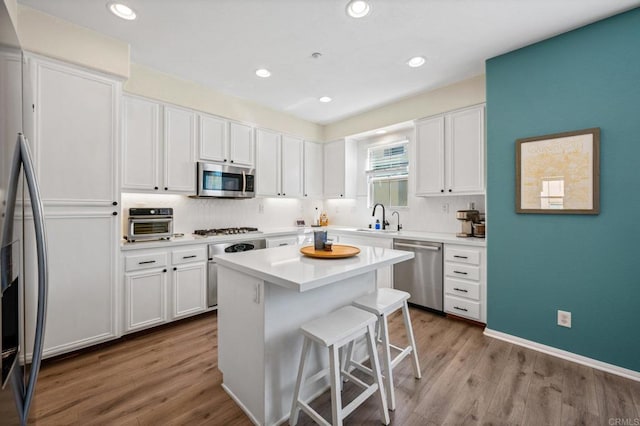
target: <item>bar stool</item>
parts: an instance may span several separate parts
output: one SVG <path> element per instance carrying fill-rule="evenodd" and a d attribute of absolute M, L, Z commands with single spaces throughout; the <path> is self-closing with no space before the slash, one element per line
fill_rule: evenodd
<path fill-rule="evenodd" d="M 421 375 L 415 341 L 409 314 L 407 301 L 410 297 L 410 293 L 390 288 L 381 288 L 372 293 L 356 299 L 352 304 L 356 307 L 372 313 L 378 316 L 378 324 L 381 336 L 383 354 L 382 358 L 384 373 L 384 379 L 389 410 L 395 410 L 395 394 L 392 369 L 400 362 L 411 353 L 415 379 L 420 379 Z M 389 343 L 388 316 L 401 308 L 409 344 L 407 347 L 402 348 Z M 344 369 L 348 372 L 352 365 L 362 371 L 370 370 L 351 359 L 352 345 L 348 346 L 347 357 Z M 400 352 L 395 358 L 391 358 L 390 348 Z"/>
<path fill-rule="evenodd" d="M 301 399 L 300 395 L 306 381 L 313 383 L 327 375 L 326 368 L 306 379 L 304 375 L 305 363 L 313 341 L 328 348 L 330 365 L 329 370 L 331 389 L 332 415 L 332 425 L 338 426 L 343 424 L 343 419 L 351 413 L 368 398 L 375 393 L 379 399 L 382 418 L 385 425 L 389 424 L 389 418 L 383 384 L 374 337 L 374 326 L 377 319 L 375 315 L 351 306 L 346 306 L 317 319 L 311 321 L 302 325 L 301 330 L 304 335 L 304 340 L 289 422 L 292 425 L 296 425 L 300 408 L 305 411 L 316 422 L 323 425 L 330 424 L 323 418 L 306 402 Z M 374 383 L 369 385 L 340 368 L 339 349 L 345 345 L 361 337 L 365 336 L 372 367 L 369 373 L 374 379 Z M 346 377 L 355 384 L 365 390 L 346 406 L 342 408 L 341 394 L 342 376 Z"/>

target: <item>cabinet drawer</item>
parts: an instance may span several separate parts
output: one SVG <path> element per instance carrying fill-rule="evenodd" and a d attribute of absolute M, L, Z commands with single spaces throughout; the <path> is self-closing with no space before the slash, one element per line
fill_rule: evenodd
<path fill-rule="evenodd" d="M 445 295 L 444 302 L 445 311 L 453 314 L 461 316 L 480 321 L 480 303 L 475 301 L 467 300 L 455 297 L 456 296 Z"/>
<path fill-rule="evenodd" d="M 295 236 L 287 236 L 283 237 L 271 238 L 266 239 L 266 247 L 269 248 L 282 246 L 293 245 L 298 245 L 298 239 L 297 235 Z"/>
<path fill-rule="evenodd" d="M 147 254 L 133 255 L 129 255 L 125 257 L 125 271 L 128 272 L 146 269 L 154 268 L 163 267 L 167 265 L 167 252 L 160 252 L 158 253 Z"/>
<path fill-rule="evenodd" d="M 178 250 L 174 250 L 172 253 L 172 264 L 176 265 L 181 264 L 189 263 L 207 261 L 207 247 L 199 247 L 197 248 Z"/>
<path fill-rule="evenodd" d="M 468 281 L 465 281 L 447 277 L 445 280 L 445 292 L 448 294 L 454 295 L 479 301 L 480 299 L 480 284 Z"/>
<path fill-rule="evenodd" d="M 456 264 L 445 262 L 445 275 L 448 277 L 453 277 L 466 279 L 468 280 L 479 281 L 480 277 L 480 268 L 477 266 L 475 266 Z"/>
<path fill-rule="evenodd" d="M 445 260 L 448 261 L 476 265 L 480 265 L 480 251 L 471 249 L 446 248 L 445 253 Z"/>

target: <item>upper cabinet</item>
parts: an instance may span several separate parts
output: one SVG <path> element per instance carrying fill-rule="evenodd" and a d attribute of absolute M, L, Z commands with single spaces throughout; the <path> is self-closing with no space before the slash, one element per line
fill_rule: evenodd
<path fill-rule="evenodd" d="M 200 161 L 206 161 L 231 164 L 246 167 L 254 167 L 255 161 L 255 155 L 253 131 L 252 127 L 241 123 L 231 122 L 222 118 L 205 114 L 199 114 L 199 147 L 198 156 Z"/>
<path fill-rule="evenodd" d="M 302 177 L 303 167 L 303 140 L 301 139 L 262 129 L 256 129 L 256 135 L 257 155 L 256 176 L 257 195 L 294 198 L 302 197 L 303 191 L 303 181 Z"/>
<path fill-rule="evenodd" d="M 356 194 L 357 147 L 356 142 L 348 139 L 343 139 L 325 144 L 324 149 L 324 194 L 325 198 L 354 198 Z"/>
<path fill-rule="evenodd" d="M 483 194 L 485 189 L 484 165 L 485 129 L 484 105 L 479 105 L 416 121 L 416 196 L 446 195 Z"/>
<path fill-rule="evenodd" d="M 309 198 L 321 198 L 323 195 L 323 163 L 323 144 L 306 141 L 304 143 L 304 197 Z"/>
<path fill-rule="evenodd" d="M 96 73 L 92 73 L 79 67 L 63 65 L 57 62 L 31 58 L 30 63 L 35 92 L 35 138 L 31 141 L 34 148 L 38 170 L 41 194 L 44 202 L 49 205 L 61 205 L 110 206 L 114 201 L 119 200 L 117 169 L 118 137 L 117 133 L 120 89 L 120 83 Z"/>
<path fill-rule="evenodd" d="M 194 113 L 189 110 L 161 104 L 147 99 L 127 95 L 123 97 L 122 130 L 123 134 L 122 165 L 122 190 L 161 193 L 195 194 L 195 163 L 196 122 Z"/>

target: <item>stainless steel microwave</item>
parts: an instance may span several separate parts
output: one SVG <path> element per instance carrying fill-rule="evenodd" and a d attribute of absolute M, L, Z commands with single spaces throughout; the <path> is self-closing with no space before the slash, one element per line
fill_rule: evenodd
<path fill-rule="evenodd" d="M 238 198 L 251 198 L 255 197 L 255 169 L 246 168 L 208 163 L 198 162 L 197 172 L 198 184 L 197 197 Z"/>

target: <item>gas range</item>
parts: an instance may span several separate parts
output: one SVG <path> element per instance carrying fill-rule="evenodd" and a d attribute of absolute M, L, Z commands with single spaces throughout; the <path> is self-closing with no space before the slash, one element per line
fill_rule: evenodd
<path fill-rule="evenodd" d="M 226 235 L 247 234 L 258 234 L 262 233 L 257 228 L 253 227 L 235 227 L 233 228 L 223 228 L 209 229 L 195 230 L 193 233 L 200 236 L 222 236 Z"/>

